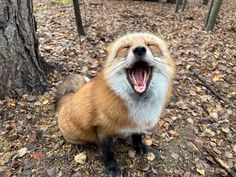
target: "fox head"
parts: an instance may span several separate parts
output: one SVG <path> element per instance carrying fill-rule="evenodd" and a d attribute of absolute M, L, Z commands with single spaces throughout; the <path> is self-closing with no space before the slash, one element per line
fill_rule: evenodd
<path fill-rule="evenodd" d="M 146 33 L 133 33 L 124 36 L 120 38 L 108 47 L 108 56 L 105 65 L 105 71 L 106 79 L 109 85 L 116 93 L 122 97 L 132 96 L 140 97 L 146 95 L 153 95 L 151 94 L 159 89 L 160 93 L 162 89 L 168 89 L 168 85 L 172 79 L 175 72 L 175 66 L 173 60 L 168 51 L 168 47 L 164 41 L 160 38 L 152 34 Z"/>

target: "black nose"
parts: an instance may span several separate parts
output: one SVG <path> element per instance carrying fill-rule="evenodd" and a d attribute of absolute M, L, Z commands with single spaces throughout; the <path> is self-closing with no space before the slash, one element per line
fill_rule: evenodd
<path fill-rule="evenodd" d="M 133 51 L 134 55 L 139 56 L 143 56 L 146 52 L 146 48 L 141 46 L 139 46 L 133 49 Z"/>

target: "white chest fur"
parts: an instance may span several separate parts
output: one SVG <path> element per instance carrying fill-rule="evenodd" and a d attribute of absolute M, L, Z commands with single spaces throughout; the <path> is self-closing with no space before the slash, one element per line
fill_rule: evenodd
<path fill-rule="evenodd" d="M 143 132 L 147 129 L 152 128 L 159 120 L 160 115 L 163 109 L 165 103 L 166 95 L 168 91 L 168 78 L 160 73 L 153 73 L 152 79 L 150 83 L 149 87 L 145 94 L 140 96 L 135 94 L 133 90 L 125 77 L 127 76 L 121 73 L 112 79 L 108 79 L 108 82 L 113 90 L 122 98 L 126 101 L 130 117 L 138 126 L 136 129 L 125 129 L 121 130 L 121 133 L 132 133 L 136 132 L 139 133 Z"/>

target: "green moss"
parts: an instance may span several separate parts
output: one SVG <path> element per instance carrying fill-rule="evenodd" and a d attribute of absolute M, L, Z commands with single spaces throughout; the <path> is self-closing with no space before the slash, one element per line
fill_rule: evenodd
<path fill-rule="evenodd" d="M 60 4 L 71 4 L 72 2 L 72 0 L 54 0 L 54 2 L 56 2 Z"/>
<path fill-rule="evenodd" d="M 34 13 L 38 12 L 42 12 L 47 10 L 46 9 L 45 7 L 33 7 L 33 11 Z"/>

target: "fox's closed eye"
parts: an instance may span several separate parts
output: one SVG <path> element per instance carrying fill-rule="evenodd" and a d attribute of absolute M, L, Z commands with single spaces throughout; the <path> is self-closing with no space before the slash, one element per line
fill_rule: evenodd
<path fill-rule="evenodd" d="M 153 43 L 148 43 L 147 45 L 148 47 L 151 51 L 154 56 L 159 56 L 157 57 L 161 56 L 161 52 L 159 46 L 157 44 Z"/>
<path fill-rule="evenodd" d="M 132 46 L 128 45 L 125 45 L 120 48 L 121 49 L 128 49 Z"/>
<path fill-rule="evenodd" d="M 118 58 L 122 58 L 126 57 L 129 51 L 130 47 L 129 45 L 125 45 L 121 47 L 120 47 L 117 53 L 116 57 Z"/>

